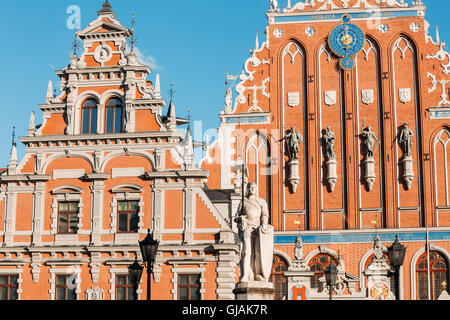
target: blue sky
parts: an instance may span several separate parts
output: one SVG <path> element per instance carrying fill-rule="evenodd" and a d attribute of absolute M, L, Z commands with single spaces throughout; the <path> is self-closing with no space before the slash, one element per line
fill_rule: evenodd
<path fill-rule="evenodd" d="M 131 28 L 131 14 L 135 11 L 137 45 L 145 60 L 153 66 L 153 72 L 149 78 L 154 81 L 156 73 L 160 73 L 163 96 L 168 100 L 169 83 L 174 82 L 175 100 L 178 116 L 187 116 L 187 110 L 191 109 L 191 118 L 195 121 L 202 121 L 203 130 L 215 128 L 219 125 L 218 115 L 224 106 L 225 84 L 225 69 L 235 75 L 240 74 L 244 63 L 255 44 L 255 35 L 258 30 L 260 42 L 265 40 L 264 30 L 267 24 L 266 12 L 269 0 L 172 0 L 168 1 L 154 0 L 109 0 L 117 16 L 124 26 Z M 36 124 L 42 123 L 42 114 L 37 105 L 44 103 L 48 80 L 58 81 L 54 71 L 65 67 L 72 52 L 73 31 L 66 26 L 70 15 L 67 10 L 72 4 L 81 8 L 81 25 L 84 29 L 90 21 L 94 20 L 104 0 L 22 0 L 18 1 L 0 1 L 0 34 L 3 41 L 0 53 L 0 90 L 3 115 L 0 120 L 0 167 L 7 167 L 10 155 L 12 127 L 16 126 L 16 136 L 26 136 L 31 111 L 36 112 Z M 431 25 L 430 34 L 435 34 L 434 26 L 438 23 L 442 42 L 450 41 L 450 20 L 446 17 L 449 7 L 448 2 L 441 0 L 423 0 L 428 7 L 426 18 Z M 24 147 L 19 143 L 19 157 L 24 154 Z M 288 0 L 279 0 L 280 7 L 285 7 Z M 297 1 L 291 0 L 293 6 Z"/>

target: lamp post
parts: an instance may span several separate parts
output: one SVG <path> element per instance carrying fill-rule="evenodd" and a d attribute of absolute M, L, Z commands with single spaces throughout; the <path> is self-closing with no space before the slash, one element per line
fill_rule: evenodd
<path fill-rule="evenodd" d="M 334 264 L 330 263 L 330 264 L 326 266 L 324 273 L 325 273 L 326 283 L 329 289 L 330 299 L 332 301 L 333 289 L 336 283 L 338 271 L 336 266 Z"/>
<path fill-rule="evenodd" d="M 399 280 L 400 272 L 400 268 L 403 264 L 406 251 L 406 247 L 401 244 L 399 239 L 397 234 L 393 245 L 387 248 L 388 252 L 388 256 L 390 261 L 391 266 L 394 268 L 394 273 L 391 273 L 390 276 L 395 276 L 395 292 L 396 300 L 400 300 L 400 289 Z"/>
<path fill-rule="evenodd" d="M 146 264 L 147 272 L 147 300 L 151 300 L 151 274 L 153 270 L 153 264 L 154 264 L 159 245 L 159 241 L 155 240 L 150 232 L 150 228 L 146 237 L 144 240 L 139 242 L 139 245 L 144 263 Z"/>
<path fill-rule="evenodd" d="M 138 262 L 137 257 L 135 261 L 132 265 L 129 266 L 129 274 L 130 280 L 133 286 L 133 298 L 134 300 L 138 300 L 137 291 L 139 282 L 140 282 L 143 270 L 143 268 Z"/>

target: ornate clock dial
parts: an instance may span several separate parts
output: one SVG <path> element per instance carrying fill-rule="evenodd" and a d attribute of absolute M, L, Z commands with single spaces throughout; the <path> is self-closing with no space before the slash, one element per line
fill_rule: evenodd
<path fill-rule="evenodd" d="M 349 70 L 353 68 L 355 63 L 353 57 L 345 57 L 340 59 L 340 65 L 342 69 Z"/>
<path fill-rule="evenodd" d="M 329 45 L 331 49 L 334 53 L 340 57 L 350 57 L 354 56 L 363 48 L 365 40 L 365 36 L 362 30 L 357 26 L 353 24 L 349 23 L 342 23 L 333 29 L 329 37 Z M 348 21 L 347 19 L 342 21 Z"/>

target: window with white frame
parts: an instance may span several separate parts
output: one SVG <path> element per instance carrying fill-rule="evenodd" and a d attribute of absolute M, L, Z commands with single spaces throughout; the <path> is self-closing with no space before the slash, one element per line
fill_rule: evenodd
<path fill-rule="evenodd" d="M 81 292 L 80 286 L 81 282 L 80 274 L 81 270 L 79 266 L 64 268 L 60 268 L 54 265 L 51 266 L 50 273 L 51 274 L 50 283 L 51 287 L 49 291 L 51 300 L 78 300 L 79 295 Z"/>
<path fill-rule="evenodd" d="M 174 300 L 203 300 L 204 295 L 205 293 L 204 284 L 206 280 L 204 276 L 205 269 L 203 267 L 199 268 L 185 268 L 175 267 L 172 269 L 173 275 L 172 281 L 173 283 L 173 287 L 172 292 Z"/>
<path fill-rule="evenodd" d="M 52 234 L 62 234 L 64 235 L 77 234 L 82 227 L 82 216 L 83 218 L 82 210 L 83 206 L 81 194 L 82 192 L 81 188 L 70 186 L 65 186 L 54 189 L 51 193 L 55 195 L 52 206 L 53 211 L 51 216 L 52 220 Z"/>
<path fill-rule="evenodd" d="M 143 232 L 143 218 L 144 214 L 143 209 L 144 204 L 142 200 L 142 194 L 143 188 L 136 185 L 122 185 L 110 190 L 114 195 L 113 197 L 111 217 L 111 228 L 116 234 L 135 233 Z"/>

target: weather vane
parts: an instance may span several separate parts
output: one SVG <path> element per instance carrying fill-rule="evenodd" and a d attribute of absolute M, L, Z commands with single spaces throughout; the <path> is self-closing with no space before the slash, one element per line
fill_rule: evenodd
<path fill-rule="evenodd" d="M 170 85 L 171 89 L 169 91 L 170 99 L 173 100 L 173 97 L 176 91 L 173 89 L 174 85 L 172 82 Z"/>
<path fill-rule="evenodd" d="M 73 55 L 76 56 L 77 56 L 77 52 L 79 45 L 78 37 L 79 25 L 79 19 L 77 16 L 75 21 L 74 36 L 74 40 L 72 45 L 73 51 Z"/>

